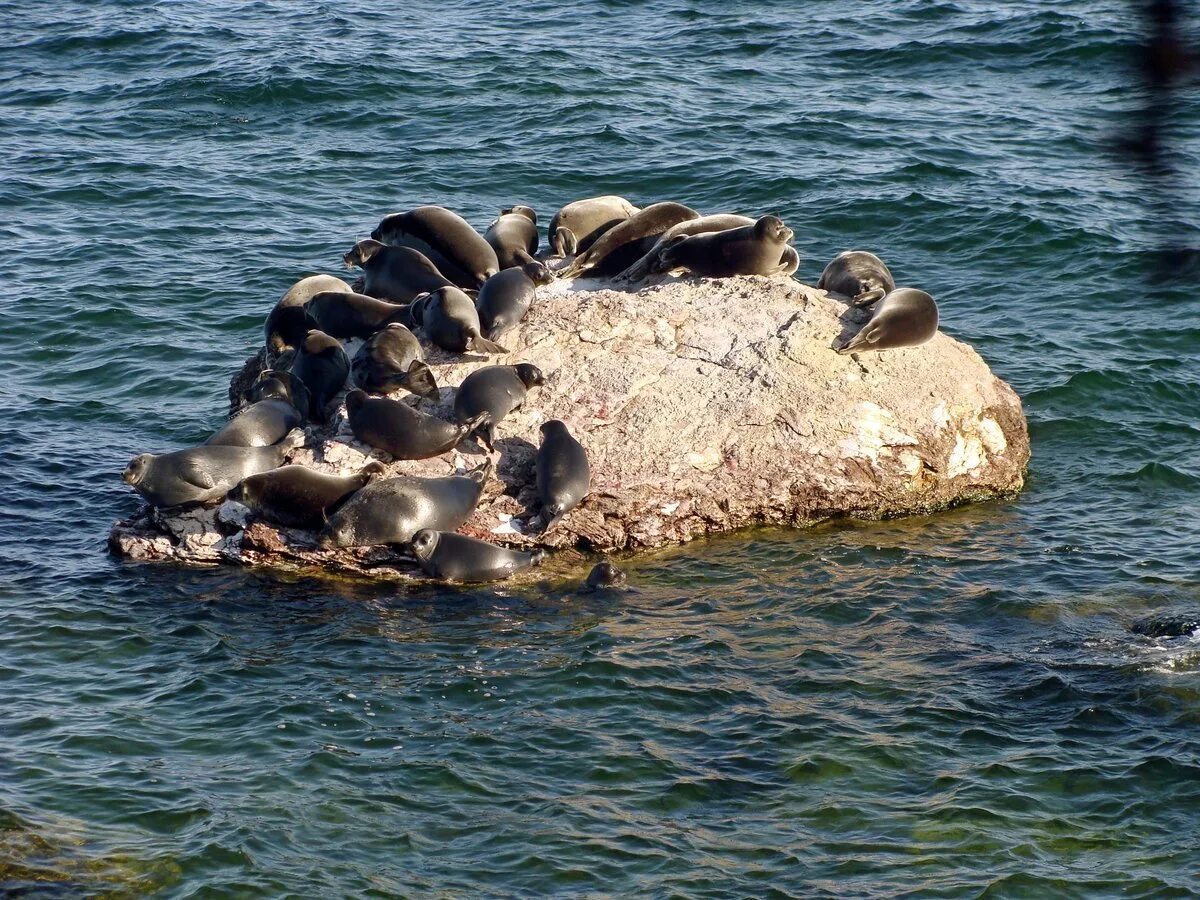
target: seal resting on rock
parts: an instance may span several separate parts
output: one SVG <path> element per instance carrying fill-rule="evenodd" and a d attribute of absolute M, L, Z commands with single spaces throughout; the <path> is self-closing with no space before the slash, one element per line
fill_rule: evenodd
<path fill-rule="evenodd" d="M 791 262 L 782 260 L 794 233 L 775 215 L 762 216 L 754 225 L 709 233 L 675 237 L 659 251 L 657 269 L 664 272 L 686 271 L 701 277 L 722 278 L 740 275 L 774 275 L 784 271 Z"/>
<path fill-rule="evenodd" d="M 391 246 L 374 239 L 365 239 L 357 243 L 342 258 L 347 267 L 359 266 L 363 272 L 361 291 L 370 296 L 399 303 L 409 303 L 417 296 L 455 284 L 445 277 L 432 261 L 418 250 L 405 246 Z"/>
<path fill-rule="evenodd" d="M 939 320 L 937 304 L 927 292 L 911 288 L 898 288 L 889 293 L 880 301 L 871 318 L 855 336 L 836 352 L 846 354 L 912 347 L 926 343 L 936 334 Z"/>
<path fill-rule="evenodd" d="M 349 497 L 385 471 L 381 463 L 373 460 L 357 474 L 346 476 L 328 474 L 300 465 L 287 465 L 245 478 L 228 494 L 229 498 L 246 506 L 262 519 L 281 526 L 315 530 L 325 526 L 329 516 Z"/>
<path fill-rule="evenodd" d="M 476 303 L 481 327 L 488 338 L 495 340 L 518 324 L 525 317 L 532 305 L 537 287 L 553 283 L 554 277 L 543 263 L 534 261 L 518 267 L 504 269 L 487 280 L 480 290 Z"/>
<path fill-rule="evenodd" d="M 668 201 L 654 204 L 641 210 L 607 231 L 586 250 L 579 253 L 569 265 L 555 274 L 559 277 L 579 277 L 596 268 L 610 255 L 629 244 L 660 235 L 676 224 L 701 217 L 698 212 L 681 204 Z M 634 262 L 642 253 L 638 253 L 611 273 L 615 274 Z M 636 247 L 644 252 L 648 247 Z"/>
<path fill-rule="evenodd" d="M 535 472 L 537 491 L 546 522 L 544 530 L 548 531 L 558 524 L 561 518 L 580 503 L 590 488 L 590 469 L 586 450 L 570 433 L 565 424 L 559 420 L 549 420 L 541 425 L 542 442 L 535 459 Z"/>
<path fill-rule="evenodd" d="M 415 302 L 414 306 L 419 306 L 419 311 L 414 311 L 421 328 L 433 343 L 447 352 L 463 353 L 468 351 L 493 354 L 501 354 L 509 352 L 505 348 L 483 337 L 479 316 L 474 303 L 464 292 L 454 287 L 445 287 Z"/>
<path fill-rule="evenodd" d="M 715 214 L 703 216 L 676 224 L 661 234 L 647 252 L 633 264 L 617 275 L 614 280 L 635 281 L 644 279 L 655 271 L 653 267 L 657 260 L 659 251 L 676 237 L 731 229 L 753 225 L 755 220 L 746 216 L 731 214 Z"/>
<path fill-rule="evenodd" d="M 545 551 L 539 549 L 528 553 L 509 549 L 463 535 L 430 529 L 418 531 L 412 540 L 411 549 L 423 571 L 430 576 L 440 580 L 467 583 L 480 583 L 500 580 L 510 577 L 518 572 L 540 564 L 545 556 Z"/>
<path fill-rule="evenodd" d="M 528 206 L 518 205 L 501 210 L 500 216 L 493 221 L 484 235 L 484 239 L 491 245 L 496 254 L 501 271 L 531 262 L 538 246 L 537 216 L 534 210 Z"/>
<path fill-rule="evenodd" d="M 337 292 L 322 292 L 313 296 L 307 306 L 308 315 L 316 324 L 317 329 L 335 338 L 369 338 L 386 325 L 396 322 L 407 325 L 411 322 L 408 305 L 394 303 L 365 294 Z"/>
<path fill-rule="evenodd" d="M 306 306 L 309 300 L 318 293 L 333 291 L 347 293 L 351 292 L 350 285 L 338 278 L 328 275 L 317 275 L 304 278 L 294 284 L 276 304 L 265 323 L 265 344 L 270 354 L 277 355 L 287 348 L 298 346 L 314 324 L 307 315 Z"/>
<path fill-rule="evenodd" d="M 318 538 L 318 544 L 323 548 L 366 546 L 409 543 L 418 531 L 426 528 L 452 531 L 462 526 L 475 510 L 491 470 L 490 460 L 466 474 L 439 478 L 399 477 L 377 480 L 358 491 L 333 516 Z"/>
<path fill-rule="evenodd" d="M 561 208 L 550 221 L 548 228 L 548 241 L 552 254 L 557 258 L 584 252 L 604 233 L 627 219 L 640 210 L 623 197 L 611 195 L 573 201 Z"/>
<path fill-rule="evenodd" d="M 262 399 L 244 408 L 206 441 L 206 445 L 222 445 L 252 447 L 270 446 L 281 440 L 294 428 L 301 424 L 304 418 L 290 402 L 278 399 Z"/>
<path fill-rule="evenodd" d="M 222 445 L 206 445 L 157 455 L 145 453 L 134 458 L 124 470 L 123 479 L 157 509 L 204 504 L 224 498 L 231 489 L 244 478 L 279 467 L 288 452 L 304 442 L 304 433 L 296 429 L 279 443 L 265 447 L 249 447 Z"/>
<path fill-rule="evenodd" d="M 424 252 L 422 243 L 433 252 L 425 253 L 445 276 L 460 287 L 478 289 L 488 277 L 499 271 L 499 263 L 492 247 L 471 225 L 452 211 L 440 206 L 427 205 L 414 208 L 410 212 L 388 215 L 372 233 L 372 239 L 394 244 L 406 244 Z"/>
<path fill-rule="evenodd" d="M 531 364 L 523 363 L 513 366 L 489 366 L 472 371 L 457 388 L 454 401 L 454 416 L 459 423 L 482 422 L 478 429 L 482 440 L 490 450 L 494 450 L 494 428 L 506 416 L 524 403 L 529 389 L 544 383 L 544 377 L 540 369 Z"/>
<path fill-rule="evenodd" d="M 841 252 L 825 266 L 816 288 L 837 293 L 852 299 L 852 305 L 859 307 L 867 306 L 883 298 L 886 294 L 895 289 L 895 283 L 891 272 L 879 257 L 868 251 L 851 251 Z"/>
<path fill-rule="evenodd" d="M 304 384 L 310 395 L 309 417 L 323 422 L 327 421 L 327 406 L 343 388 L 349 373 L 349 362 L 340 341 L 316 329 L 309 331 L 288 370 Z"/>
<path fill-rule="evenodd" d="M 269 399 L 279 400 L 287 403 L 294 407 L 305 420 L 309 417 L 310 395 L 305 385 L 290 372 L 276 369 L 263 369 L 243 395 L 243 403 L 250 404 Z"/>
<path fill-rule="evenodd" d="M 423 350 L 415 335 L 404 324 L 392 323 L 368 339 L 359 349 L 351 364 L 351 375 L 357 386 L 371 393 L 387 393 L 402 388 L 419 395 L 434 398 L 438 397 L 438 386 L 431 370 L 424 361 Z"/>
<path fill-rule="evenodd" d="M 383 450 L 396 459 L 425 459 L 440 455 L 454 448 L 486 420 L 486 415 L 479 414 L 457 425 L 434 416 L 422 413 L 401 401 L 383 397 L 370 397 L 364 391 L 356 389 L 346 395 L 346 407 L 350 426 L 357 439 L 370 446 Z"/>

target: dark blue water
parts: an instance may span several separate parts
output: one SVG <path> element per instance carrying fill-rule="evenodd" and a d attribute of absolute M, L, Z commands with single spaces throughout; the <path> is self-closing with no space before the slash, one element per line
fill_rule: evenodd
<path fill-rule="evenodd" d="M 1200 311 L 1192 276 L 1162 277 L 1158 249 L 1195 240 L 1198 127 L 1193 94 L 1166 112 L 1179 181 L 1163 188 L 1109 151 L 1143 100 L 1128 66 L 1139 22 L 1124 2 L 723 2 L 703 0 L 368 4 L 364 2 L 0 3 L 0 233 L 5 253 L 0 395 L 0 892 L 176 896 L 599 895 L 704 896 L 1186 896 L 1200 891 L 1200 639 L 1133 636 L 1136 618 L 1200 607 L 1196 518 L 1200 507 Z M 705 212 L 779 213 L 795 230 L 809 284 L 837 250 L 867 247 L 940 301 L 945 331 L 970 342 L 1025 397 L 1035 449 L 1027 491 L 1019 498 L 922 519 L 728 536 L 625 562 L 634 593 L 581 596 L 568 588 L 413 592 L 121 563 L 105 553 L 107 527 L 138 505 L 118 475 L 133 454 L 196 443 L 221 422 L 228 377 L 257 344 L 268 308 L 299 275 L 337 269 L 341 254 L 389 211 L 442 202 L 483 227 L 501 206 L 528 202 L 547 218 L 564 201 L 603 193 L 683 201 Z"/>

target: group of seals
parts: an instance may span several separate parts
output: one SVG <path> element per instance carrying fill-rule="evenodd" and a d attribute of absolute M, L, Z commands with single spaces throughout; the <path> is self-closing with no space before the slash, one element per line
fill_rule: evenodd
<path fill-rule="evenodd" d="M 743 275 L 792 275 L 800 265 L 791 230 L 778 216 L 704 215 L 683 204 L 665 200 L 640 208 L 612 194 L 568 203 L 549 222 L 547 252 L 539 259 L 538 216 L 530 206 L 504 207 L 482 236 L 456 213 L 435 205 L 387 215 L 372 232 L 343 255 L 343 263 L 364 273 L 354 287 L 328 274 L 305 277 L 292 286 L 269 313 L 264 330 L 267 363 L 244 393 L 240 411 L 200 447 L 134 457 L 123 478 L 154 507 L 171 508 L 235 499 L 272 525 L 314 531 L 313 541 L 325 549 L 391 544 L 405 546 L 429 576 L 454 581 L 491 581 L 540 563 L 543 553 L 515 551 L 455 533 L 473 514 L 492 470 L 491 460 L 469 472 L 442 478 L 388 477 L 382 464 L 373 461 L 359 472 L 334 475 L 286 462 L 292 450 L 304 443 L 304 422 L 327 425 L 344 391 L 347 423 L 358 440 L 397 459 L 425 459 L 445 453 L 474 438 L 496 452 L 496 427 L 546 381 L 543 371 L 529 363 L 483 366 L 471 372 L 454 391 L 452 420 L 422 412 L 407 401 L 385 395 L 399 391 L 439 401 L 441 392 L 426 358 L 421 338 L 449 353 L 508 353 L 495 341 L 520 323 L 536 301 L 537 291 L 558 278 L 605 277 L 628 282 L 666 273 L 721 278 Z M 883 260 L 867 251 L 846 251 L 827 264 L 817 287 L 848 297 L 854 307 L 874 308 L 869 321 L 837 352 L 849 354 L 921 345 L 936 333 L 939 313 L 931 295 L 914 288 L 898 287 Z M 592 481 L 587 451 L 560 419 L 544 422 L 532 472 L 544 530 L 551 530 L 586 498 Z M 592 570 L 588 588 L 621 585 L 625 575 L 606 561 Z M 341 341 L 366 339 L 350 361 Z M 554 272 L 546 262 L 556 257 L 567 261 Z"/>

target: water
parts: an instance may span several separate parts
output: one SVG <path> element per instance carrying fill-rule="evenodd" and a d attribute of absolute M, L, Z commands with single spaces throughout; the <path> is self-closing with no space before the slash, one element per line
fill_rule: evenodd
<path fill-rule="evenodd" d="M 734 896 L 1186 896 L 1200 891 L 1200 638 L 1142 638 L 1127 629 L 1138 617 L 1196 611 L 1200 314 L 1191 276 L 1160 279 L 1158 247 L 1195 241 L 1192 187 L 1165 197 L 1106 150 L 1141 101 L 1127 65 L 1138 22 L 1122 2 L 626 3 L 221 3 L 0 3 L 0 223 L 8 279 L 0 331 L 3 500 L 0 536 L 0 893 L 198 896 L 569 895 Z M 194 444 L 220 424 L 228 377 L 255 346 L 268 307 L 298 275 L 337 268 L 340 254 L 389 211 L 439 201 L 483 227 L 504 204 L 531 203 L 545 218 L 569 199 L 615 191 L 640 202 L 676 198 L 704 211 L 777 212 L 795 229 L 808 283 L 838 249 L 868 247 L 940 301 L 945 331 L 970 342 L 1025 398 L 1035 448 L 1028 487 L 1020 498 L 916 520 L 731 535 L 628 561 L 633 593 L 585 596 L 566 588 L 411 592 L 122 563 L 105 554 L 107 526 L 137 506 L 118 474 L 135 453 Z M 1197 171 L 1197 118 L 1190 94 L 1169 116 L 1181 171 Z"/>

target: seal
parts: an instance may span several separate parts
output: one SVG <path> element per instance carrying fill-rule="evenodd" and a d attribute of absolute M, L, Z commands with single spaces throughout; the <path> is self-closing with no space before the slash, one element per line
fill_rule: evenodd
<path fill-rule="evenodd" d="M 486 279 L 500 270 L 495 250 L 464 219 L 444 207 L 425 205 L 406 212 L 387 216 L 372 233 L 372 239 L 392 244 L 406 244 L 413 246 L 407 239 L 426 244 L 435 254 L 425 253 L 446 277 L 460 287 L 478 289 Z M 422 250 L 418 242 L 415 249 Z"/>
<path fill-rule="evenodd" d="M 666 230 L 643 256 L 630 266 L 616 276 L 616 280 L 631 281 L 642 280 L 651 274 L 659 252 L 672 239 L 679 236 L 689 236 L 702 233 L 727 230 L 754 224 L 754 220 L 748 217 L 734 214 L 716 214 L 703 216 L 679 223 Z"/>
<path fill-rule="evenodd" d="M 553 256 L 560 258 L 586 251 L 602 234 L 629 218 L 640 210 L 623 197 L 611 195 L 574 201 L 561 208 L 550 221 L 548 228 L 548 241 Z"/>
<path fill-rule="evenodd" d="M 206 445 L 221 445 L 251 447 L 263 447 L 278 443 L 294 428 L 300 425 L 305 417 L 289 402 L 278 399 L 263 399 L 251 404 L 240 411 L 206 441 Z"/>
<path fill-rule="evenodd" d="M 223 499 L 236 484 L 248 476 L 268 471 L 282 465 L 287 453 L 304 442 L 303 431 L 295 430 L 279 443 L 265 447 L 249 447 L 222 445 L 207 445 L 161 454 L 144 453 L 134 458 L 124 470 L 123 479 L 157 509 L 199 505 Z"/>
<path fill-rule="evenodd" d="M 425 529 L 416 533 L 412 540 L 411 549 L 423 571 L 429 576 L 440 580 L 467 583 L 482 583 L 506 579 L 519 572 L 540 564 L 545 557 L 545 551 L 539 549 L 528 553 L 509 549 L 463 535 L 430 529 Z"/>
<path fill-rule="evenodd" d="M 1153 638 L 1168 638 L 1191 637 L 1200 631 L 1200 612 L 1189 614 L 1163 615 L 1141 619 L 1131 624 L 1130 629 L 1135 634 Z"/>
<path fill-rule="evenodd" d="M 518 205 L 501 210 L 499 217 L 493 221 L 483 236 L 495 252 L 501 271 L 523 265 L 532 261 L 538 246 L 537 216 L 534 210 L 527 206 Z"/>
<path fill-rule="evenodd" d="M 536 287 L 554 283 L 554 276 L 542 263 L 534 261 L 519 267 L 507 268 L 488 279 L 480 290 L 476 305 L 481 327 L 487 338 L 494 341 L 521 322 L 531 307 L 534 300 Z"/>
<path fill-rule="evenodd" d="M 433 373 L 425 362 L 421 346 L 415 335 L 403 324 L 391 323 L 368 339 L 358 350 L 351 364 L 351 376 L 356 386 L 372 393 L 388 393 L 402 388 L 419 395 L 436 399 L 439 392 Z"/>
<path fill-rule="evenodd" d="M 471 352 L 501 354 L 508 352 L 505 348 L 482 336 L 479 316 L 473 301 L 462 291 L 454 287 L 445 287 L 414 303 L 420 303 L 419 314 L 420 326 L 431 341 L 443 350 L 456 353 Z"/>
<path fill-rule="evenodd" d="M 878 256 L 866 251 L 842 251 L 824 267 L 816 288 L 837 293 L 850 298 L 853 306 L 862 307 L 873 304 L 895 288 L 894 278 L 886 265 Z"/>
<path fill-rule="evenodd" d="M 529 389 L 544 384 L 544 376 L 540 369 L 531 364 L 522 363 L 512 366 L 491 366 L 478 369 L 467 375 L 456 391 L 454 401 L 454 414 L 457 421 L 464 424 L 481 421 L 477 432 L 489 450 L 494 450 L 495 427 L 506 416 L 524 403 Z"/>
<path fill-rule="evenodd" d="M 291 347 L 297 347 L 314 325 L 305 312 L 306 305 L 313 296 L 319 293 L 333 291 L 347 293 L 351 292 L 350 285 L 338 278 L 328 275 L 317 275 L 304 278 L 294 284 L 276 304 L 265 323 L 265 344 L 271 354 L 276 355 Z"/>
<path fill-rule="evenodd" d="M 793 233 L 777 216 L 770 215 L 762 217 L 753 225 L 721 231 L 674 238 L 659 251 L 658 260 L 654 267 L 663 272 L 687 271 L 697 276 L 711 278 L 722 278 L 740 275 L 773 275 L 781 272 L 781 260 Z"/>
<path fill-rule="evenodd" d="M 886 295 L 876 307 L 870 319 L 856 335 L 836 352 L 840 354 L 848 354 L 918 346 L 932 339 L 937 331 L 939 318 L 938 309 L 932 297 L 924 291 L 910 288 L 897 288 Z"/>
<path fill-rule="evenodd" d="M 291 363 L 289 371 L 304 383 L 310 395 L 309 420 L 328 422 L 326 407 L 344 387 L 349 371 L 349 361 L 340 342 L 336 339 L 316 329 L 309 331 Z"/>
<path fill-rule="evenodd" d="M 699 213 L 684 205 L 672 202 L 662 202 L 653 204 L 639 211 L 607 231 L 586 250 L 579 253 L 569 266 L 555 273 L 559 277 L 576 277 L 586 274 L 613 252 L 634 241 L 640 241 L 649 237 L 657 237 L 671 227 L 684 221 L 699 218 Z M 638 258 L 634 255 L 622 269 Z"/>
<path fill-rule="evenodd" d="M 590 469 L 586 450 L 570 433 L 565 424 L 559 420 L 549 420 L 541 425 L 542 442 L 535 459 L 535 472 L 537 492 L 546 522 L 544 530 L 548 531 L 555 527 L 564 515 L 578 506 L 590 489 Z"/>
<path fill-rule="evenodd" d="M 319 472 L 302 465 L 288 465 L 244 478 L 229 494 L 229 498 L 246 506 L 258 517 L 277 525 L 312 530 L 321 529 L 327 522 L 329 517 L 347 499 L 385 471 L 381 463 L 373 460 L 356 475 L 340 476 Z"/>
<path fill-rule="evenodd" d="M 312 296 L 306 309 L 317 329 L 335 338 L 369 338 L 382 328 L 396 321 L 406 325 L 411 322 L 408 305 L 393 303 L 360 293 L 322 292 Z"/>
<path fill-rule="evenodd" d="M 422 413 L 400 401 L 382 397 L 371 397 L 361 390 L 355 389 L 347 393 L 346 406 L 350 427 L 357 439 L 366 444 L 389 453 L 394 459 L 424 459 L 434 457 L 453 449 L 486 420 L 480 414 L 457 425 L 434 416 Z"/>
<path fill-rule="evenodd" d="M 398 303 L 409 303 L 417 296 L 448 286 L 454 286 L 453 282 L 446 278 L 431 260 L 418 250 L 405 246 L 390 246 L 374 239 L 365 239 L 357 243 L 342 257 L 347 268 L 358 267 L 363 271 L 362 292 L 370 296 Z"/>
<path fill-rule="evenodd" d="M 603 589 L 623 587 L 626 583 L 627 579 L 626 573 L 610 562 L 605 560 L 596 564 L 590 572 L 584 584 L 584 592 L 598 591 Z"/>
<path fill-rule="evenodd" d="M 490 460 L 464 475 L 435 478 L 402 476 L 374 481 L 354 494 L 332 517 L 318 537 L 318 545 L 324 548 L 368 546 L 409 543 L 416 533 L 425 528 L 452 531 L 462 526 L 476 509 L 492 467 Z"/>
<path fill-rule="evenodd" d="M 270 399 L 280 400 L 293 406 L 304 420 L 308 418 L 310 405 L 310 395 L 304 383 L 288 371 L 273 369 L 263 369 L 243 395 L 243 404 L 251 404 Z"/>

